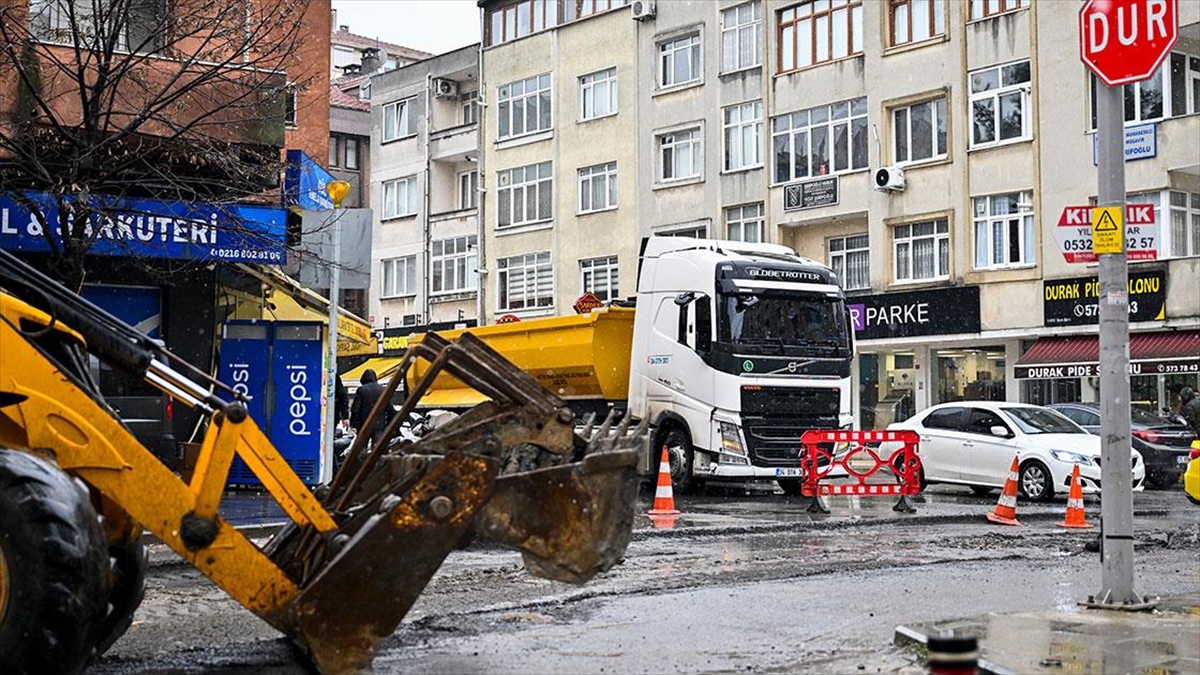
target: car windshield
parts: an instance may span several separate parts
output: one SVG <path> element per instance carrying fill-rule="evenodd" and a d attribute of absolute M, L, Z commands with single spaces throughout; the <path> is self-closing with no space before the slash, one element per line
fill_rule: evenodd
<path fill-rule="evenodd" d="M 808 348 L 817 356 L 826 350 L 832 355 L 848 354 L 849 342 L 843 302 L 840 298 L 808 293 L 765 293 L 760 295 L 740 294 L 723 294 L 720 308 L 719 341 L 743 347 L 753 345 Z"/>
<path fill-rule="evenodd" d="M 1087 432 L 1069 419 L 1059 413 L 1046 408 L 1028 407 L 1001 408 L 1022 432 L 1028 434 L 1041 434 L 1045 433 L 1066 434 L 1086 434 Z"/>

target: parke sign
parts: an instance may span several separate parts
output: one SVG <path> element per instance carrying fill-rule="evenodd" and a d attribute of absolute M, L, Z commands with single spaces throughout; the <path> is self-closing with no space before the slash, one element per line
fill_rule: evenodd
<path fill-rule="evenodd" d="M 1079 12 L 1080 52 L 1081 60 L 1108 86 L 1118 86 L 1147 79 L 1158 69 L 1178 39 L 1178 19 L 1177 0 L 1087 0 Z"/>

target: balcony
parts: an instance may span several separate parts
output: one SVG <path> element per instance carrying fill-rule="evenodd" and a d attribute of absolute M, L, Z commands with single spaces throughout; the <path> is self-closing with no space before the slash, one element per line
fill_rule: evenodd
<path fill-rule="evenodd" d="M 432 133 L 430 139 L 430 159 L 434 161 L 446 161 L 455 163 L 477 159 L 478 155 L 478 124 L 466 124 L 439 130 Z"/>

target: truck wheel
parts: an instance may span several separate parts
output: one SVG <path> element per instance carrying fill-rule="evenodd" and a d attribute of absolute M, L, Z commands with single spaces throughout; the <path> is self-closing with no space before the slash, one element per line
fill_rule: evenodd
<path fill-rule="evenodd" d="M 108 600 L 108 613 L 97 629 L 97 640 L 93 657 L 104 654 L 125 633 L 132 623 L 134 613 L 144 598 L 148 565 L 148 553 L 141 541 L 134 539 L 108 548 L 113 575 L 113 584 Z"/>
<path fill-rule="evenodd" d="M 97 628 L 107 608 L 109 584 L 107 548 L 95 510 L 79 485 L 54 465 L 24 452 L 0 449 L 0 654 L 4 655 L 5 671 L 21 674 L 44 673 L 78 673 L 94 649 Z"/>
<path fill-rule="evenodd" d="M 666 446 L 668 454 L 673 490 L 685 494 L 693 491 L 698 488 L 699 482 L 693 475 L 694 451 L 687 431 L 677 426 L 671 426 L 666 432 L 658 446 L 655 465 L 660 463 L 662 446 Z"/>

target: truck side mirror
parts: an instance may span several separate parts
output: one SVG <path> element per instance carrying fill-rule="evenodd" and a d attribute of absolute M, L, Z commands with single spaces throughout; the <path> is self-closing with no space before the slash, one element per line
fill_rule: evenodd
<path fill-rule="evenodd" d="M 686 306 L 695 299 L 696 295 L 695 291 L 687 291 L 680 294 L 674 298 L 674 302 L 677 306 L 682 307 Z"/>

